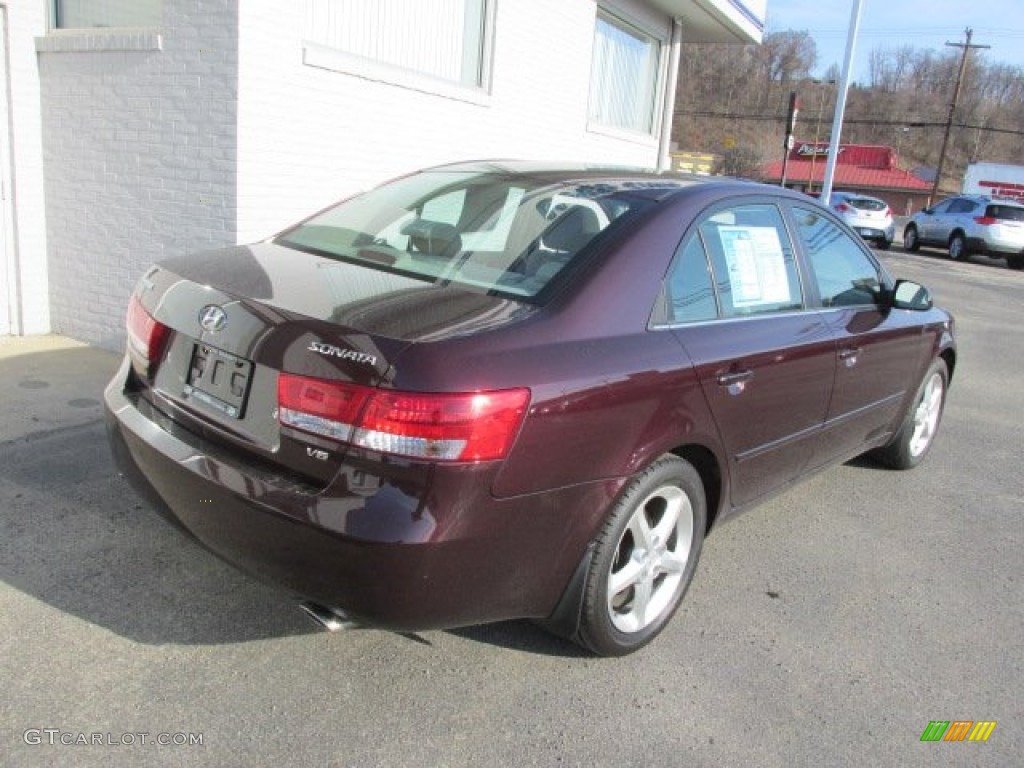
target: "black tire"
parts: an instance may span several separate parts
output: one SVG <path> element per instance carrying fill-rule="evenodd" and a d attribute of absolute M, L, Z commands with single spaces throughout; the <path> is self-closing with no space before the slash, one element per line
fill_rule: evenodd
<path fill-rule="evenodd" d="M 921 246 L 917 229 L 915 225 L 911 224 L 906 227 L 903 236 L 903 245 L 905 250 L 911 252 L 918 252 Z"/>
<path fill-rule="evenodd" d="M 659 459 L 629 482 L 617 501 L 596 538 L 582 601 L 578 642 L 593 653 L 604 656 L 621 656 L 638 650 L 657 636 L 675 613 L 693 577 L 702 546 L 706 524 L 706 497 L 700 477 L 691 464 L 670 454 Z"/>
<path fill-rule="evenodd" d="M 940 425 L 949 381 L 948 369 L 944 360 L 937 358 L 932 363 L 922 380 L 899 429 L 890 443 L 874 452 L 875 458 L 887 466 L 901 470 L 916 467 L 927 455 L 931 448 Z M 934 387 L 939 387 L 937 393 Z"/>
<path fill-rule="evenodd" d="M 948 244 L 948 250 L 950 258 L 957 261 L 962 261 L 967 259 L 969 255 L 967 252 L 965 239 L 962 233 L 956 232 L 951 237 Z"/>
<path fill-rule="evenodd" d="M 1024 255 L 1019 255 L 1017 256 L 1007 256 L 1006 259 L 1008 268 L 1015 270 L 1024 270 Z"/>
<path fill-rule="evenodd" d="M 884 251 L 889 250 L 891 242 L 885 239 L 877 240 L 875 244 L 877 249 Z"/>

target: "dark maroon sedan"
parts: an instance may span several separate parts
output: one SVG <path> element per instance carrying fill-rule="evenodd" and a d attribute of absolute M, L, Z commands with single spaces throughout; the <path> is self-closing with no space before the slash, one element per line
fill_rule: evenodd
<path fill-rule="evenodd" d="M 743 181 L 690 179 L 616 169 L 480 163 L 445 166 L 406 176 L 326 210 L 264 243 L 166 260 L 146 271 L 130 301 L 127 357 L 105 394 L 110 437 L 121 468 L 169 516 L 222 558 L 293 589 L 311 614 L 331 627 L 349 622 L 402 630 L 451 627 L 518 617 L 535 618 L 599 654 L 626 654 L 656 637 L 681 603 L 710 527 L 821 469 L 869 451 L 892 468 L 916 466 L 932 446 L 955 361 L 952 319 L 916 283 L 893 281 L 858 237 L 828 211 L 801 195 Z"/>

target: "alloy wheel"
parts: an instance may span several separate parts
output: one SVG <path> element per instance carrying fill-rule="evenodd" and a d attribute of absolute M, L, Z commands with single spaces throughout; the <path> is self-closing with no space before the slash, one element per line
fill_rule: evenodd
<path fill-rule="evenodd" d="M 677 595 L 684 586 L 683 577 L 693 542 L 694 528 L 693 508 L 685 491 L 677 486 L 667 485 L 656 489 L 636 508 L 618 542 L 607 581 L 607 607 L 612 624 L 623 633 L 639 632 L 657 621 L 675 605 Z"/>
<path fill-rule="evenodd" d="M 937 371 L 932 373 L 925 387 L 920 400 L 915 410 L 913 431 L 909 444 L 910 454 L 915 457 L 921 455 L 927 448 L 937 430 L 942 408 L 944 381 L 942 375 Z"/>

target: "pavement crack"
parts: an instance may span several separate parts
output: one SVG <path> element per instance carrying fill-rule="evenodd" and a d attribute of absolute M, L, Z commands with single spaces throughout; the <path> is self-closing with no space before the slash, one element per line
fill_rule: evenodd
<path fill-rule="evenodd" d="M 0 450 L 16 447 L 23 444 L 37 442 L 59 436 L 73 434 L 89 430 L 103 423 L 103 417 L 96 418 L 76 424 L 35 431 L 12 439 L 0 441 Z"/>

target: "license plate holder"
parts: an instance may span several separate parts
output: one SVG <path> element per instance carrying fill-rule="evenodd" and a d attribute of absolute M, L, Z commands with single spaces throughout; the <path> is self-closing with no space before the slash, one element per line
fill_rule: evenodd
<path fill-rule="evenodd" d="M 185 399 L 203 404 L 230 418 L 239 419 L 243 417 L 252 377 L 252 362 L 207 344 L 195 343 L 193 349 L 184 387 Z"/>

